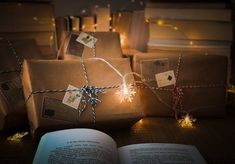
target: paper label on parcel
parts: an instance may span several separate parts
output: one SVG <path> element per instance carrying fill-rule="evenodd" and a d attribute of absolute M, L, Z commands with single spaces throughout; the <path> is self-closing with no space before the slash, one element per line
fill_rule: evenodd
<path fill-rule="evenodd" d="M 97 38 L 93 37 L 93 36 L 83 32 L 81 32 L 76 40 L 78 42 L 90 48 L 93 48 L 96 42 L 97 42 Z"/>
<path fill-rule="evenodd" d="M 17 101 L 21 100 L 24 101 L 24 96 L 23 94 L 21 81 L 19 77 L 16 78 L 12 80 L 7 81 L 0 83 L 1 89 L 0 87 L 2 95 L 4 96 L 7 101 L 8 105 L 12 106 L 13 105 L 14 105 L 17 99 Z M 13 108 L 14 110 L 14 107 Z"/>
<path fill-rule="evenodd" d="M 176 81 L 175 75 L 173 70 L 169 70 L 171 71 L 168 71 L 161 73 L 156 74 L 155 76 L 157 83 L 158 87 L 163 87 L 171 85 L 173 85 L 177 82 Z"/>
<path fill-rule="evenodd" d="M 162 58 L 160 59 L 143 60 L 142 60 L 140 64 L 141 71 L 141 75 L 148 81 L 153 81 L 157 80 L 155 78 L 155 74 L 164 72 L 169 71 L 169 59 L 167 58 Z"/>
<path fill-rule="evenodd" d="M 63 99 L 62 103 L 71 107 L 75 109 L 78 109 L 82 96 L 82 93 L 79 91 L 67 91 L 65 94 L 64 98 Z M 69 85 L 67 89 L 68 90 L 78 90 L 78 88 L 71 85 Z"/>
<path fill-rule="evenodd" d="M 62 104 L 61 100 L 60 100 L 53 98 L 45 97 L 43 103 L 42 117 L 47 118 L 58 120 L 62 120 L 71 122 L 75 122 L 78 121 L 78 117 L 79 115 L 78 113 L 79 111 L 72 108 L 64 104 Z"/>

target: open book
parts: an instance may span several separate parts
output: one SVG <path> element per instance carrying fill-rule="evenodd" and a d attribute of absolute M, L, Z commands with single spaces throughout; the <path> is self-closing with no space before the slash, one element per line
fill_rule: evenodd
<path fill-rule="evenodd" d="M 170 163 L 179 164 L 204 164 L 206 163 L 200 154 L 196 147 L 189 145 L 175 144 L 155 143 L 149 143 L 128 145 L 123 147 L 117 148 L 115 141 L 111 137 L 104 133 L 96 130 L 88 129 L 67 129 L 69 130 L 64 130 L 52 132 L 45 134 L 41 139 L 36 153 L 34 159 L 33 163 L 36 164 L 56 163 L 93 164 L 139 164 L 143 163 L 148 164 L 172 164 Z"/>

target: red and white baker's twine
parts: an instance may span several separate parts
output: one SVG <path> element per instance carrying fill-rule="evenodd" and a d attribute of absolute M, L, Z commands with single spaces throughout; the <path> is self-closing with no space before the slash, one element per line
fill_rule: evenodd
<path fill-rule="evenodd" d="M 180 85 L 182 86 L 177 85 L 177 81 L 179 77 L 180 68 L 182 60 L 182 54 L 179 54 L 179 56 L 176 71 L 176 83 L 173 88 L 167 88 L 161 87 L 163 88 L 154 87 L 150 86 L 143 82 L 141 83 L 145 85 L 143 86 L 136 86 L 142 88 L 149 89 L 154 93 L 158 100 L 174 112 L 175 118 L 177 119 L 178 112 L 186 112 L 183 108 L 183 100 L 184 94 L 183 89 L 188 88 L 225 88 L 228 86 L 225 84 L 196 84 Z M 159 95 L 155 92 L 155 90 L 168 91 L 172 92 L 172 105 L 170 105 L 161 99 Z M 189 112 L 193 110 L 187 110 Z M 194 110 L 198 108 L 193 108 Z M 178 108 L 180 109 L 177 109 Z"/>

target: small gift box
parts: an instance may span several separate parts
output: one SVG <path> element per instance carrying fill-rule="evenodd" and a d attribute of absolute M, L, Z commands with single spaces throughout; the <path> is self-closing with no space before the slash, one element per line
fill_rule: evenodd
<path fill-rule="evenodd" d="M 0 67 L 0 130 L 11 128 L 22 127 L 20 126 L 26 125 L 27 121 L 24 96 L 23 95 L 22 86 L 20 77 L 20 73 L 22 65 L 23 59 L 40 59 L 41 53 L 35 41 L 31 39 L 23 40 L 10 40 L 1 38 L 0 43 L 0 50 L 1 54 Z"/>
<path fill-rule="evenodd" d="M 121 48 L 120 41 L 119 33 L 115 32 L 85 32 L 72 32 L 68 34 L 67 35 L 67 36 L 59 51 L 58 50 L 58 55 L 57 55 L 59 59 L 74 59 L 83 57 L 84 58 L 98 57 L 107 58 L 121 58 L 122 56 L 122 52 Z"/>
<path fill-rule="evenodd" d="M 24 66 L 23 79 L 24 93 L 27 103 L 27 111 L 32 134 L 37 137 L 47 131 L 72 127 L 92 127 L 100 129 L 109 129 L 123 127 L 128 127 L 143 117 L 138 95 L 134 95 L 134 80 L 133 75 L 129 74 L 131 70 L 128 60 L 123 58 L 106 60 L 99 58 L 92 58 L 88 59 L 47 61 L 25 61 Z M 125 82 L 128 91 L 129 97 L 124 95 L 122 91 Z"/>
<path fill-rule="evenodd" d="M 221 117 L 225 115 L 226 92 L 226 83 L 227 59 L 225 56 L 211 55 L 193 55 L 158 53 L 151 53 L 143 54 L 140 53 L 135 55 L 133 61 L 133 70 L 141 74 L 143 82 L 141 83 L 139 88 L 140 96 L 144 111 L 147 116 L 169 116 L 188 113 L 198 117 Z"/>

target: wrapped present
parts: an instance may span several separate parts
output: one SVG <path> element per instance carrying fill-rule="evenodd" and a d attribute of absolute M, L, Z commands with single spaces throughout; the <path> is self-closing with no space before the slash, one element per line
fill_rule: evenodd
<path fill-rule="evenodd" d="M 144 82 L 140 83 L 140 96 L 144 111 L 147 116 L 169 116 L 176 115 L 174 116 L 182 115 L 186 113 L 192 114 L 197 117 L 221 117 L 225 115 L 226 92 L 226 83 L 227 59 L 225 56 L 209 55 L 193 55 L 158 53 L 152 53 L 142 54 L 141 53 L 134 56 L 133 63 L 133 70 L 138 73 L 140 73 Z"/>
<path fill-rule="evenodd" d="M 20 73 L 22 65 L 23 59 L 38 59 L 41 57 L 41 53 L 36 43 L 33 39 L 19 40 L 10 40 L 1 38 L 0 43 L 0 50 L 1 54 L 0 67 L 0 130 L 11 128 L 19 127 L 27 124 L 27 120 L 24 97 L 23 94 L 21 81 L 20 77 Z"/>
<path fill-rule="evenodd" d="M 69 33 L 61 46 L 60 50 L 58 51 L 58 55 L 57 55 L 59 59 L 74 59 L 82 57 L 85 58 L 90 58 L 96 56 L 96 57 L 109 58 L 121 58 L 122 56 L 122 52 L 121 48 L 120 41 L 119 33 L 115 32 L 93 32 L 95 33 L 89 32 L 71 32 L 73 33 Z"/>
<path fill-rule="evenodd" d="M 92 127 L 100 129 L 110 129 L 124 126 L 129 127 L 143 116 L 139 101 L 138 95 L 132 96 L 131 94 L 127 101 L 121 101 L 123 97 L 120 91 L 122 87 L 124 74 L 131 72 L 131 70 L 128 59 L 121 58 L 117 59 L 104 60 L 100 58 L 91 58 L 89 59 L 46 61 L 26 61 L 24 64 L 23 79 L 24 93 L 27 103 L 27 111 L 32 134 L 37 138 L 38 136 L 47 131 L 72 127 Z M 125 82 L 130 88 L 130 84 L 134 84 L 134 80 L 133 75 L 127 74 Z M 75 94 L 78 99 L 80 96 L 80 102 L 70 94 L 75 92 L 79 92 Z M 72 105 L 68 103 L 72 102 L 78 102 Z"/>

